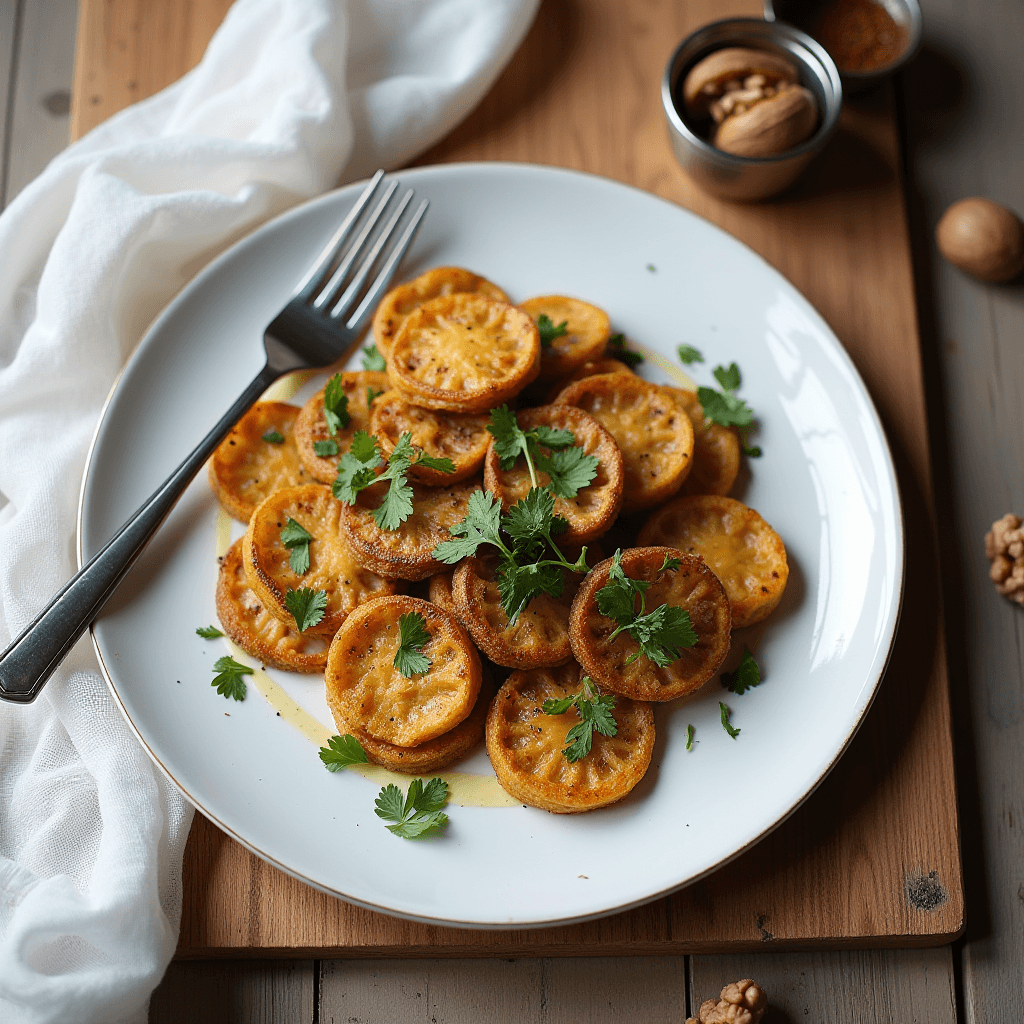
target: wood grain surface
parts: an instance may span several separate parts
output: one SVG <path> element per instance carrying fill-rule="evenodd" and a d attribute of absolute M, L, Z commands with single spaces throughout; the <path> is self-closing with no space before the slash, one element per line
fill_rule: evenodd
<path fill-rule="evenodd" d="M 935 944 L 960 933 L 963 910 L 947 685 L 934 556 L 928 443 L 898 136 L 891 91 L 848 104 L 835 139 L 789 195 L 755 207 L 722 203 L 698 191 L 674 164 L 657 99 L 660 74 L 674 45 L 695 26 L 730 13 L 757 14 L 753 0 L 621 3 L 610 0 L 547 0 L 522 48 L 481 105 L 455 132 L 419 161 L 520 160 L 577 168 L 631 183 L 694 210 L 744 240 L 795 283 L 831 324 L 863 374 L 881 412 L 897 463 L 907 522 L 908 586 L 901 627 L 886 680 L 864 726 L 836 770 L 793 818 L 735 863 L 673 897 L 618 917 L 571 928 L 501 933 L 429 928 L 359 910 L 301 885 L 266 865 L 197 817 L 186 858 L 184 911 L 179 953 L 184 956 L 257 954 L 364 956 L 517 956 L 644 953 L 780 948 L 810 945 Z M 180 75 L 198 55 L 224 4 L 180 1 L 157 5 L 156 17 L 140 18 L 144 2 L 82 1 L 72 130 L 80 135 L 105 115 Z"/>

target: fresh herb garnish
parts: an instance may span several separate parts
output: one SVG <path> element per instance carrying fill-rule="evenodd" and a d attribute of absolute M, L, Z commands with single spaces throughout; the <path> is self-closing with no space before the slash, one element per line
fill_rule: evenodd
<path fill-rule="evenodd" d="M 434 557 L 446 564 L 453 565 L 462 559 L 475 554 L 482 544 L 489 544 L 498 550 L 500 558 L 497 577 L 501 603 L 511 625 L 516 622 L 521 611 L 534 597 L 542 593 L 560 597 L 564 584 L 564 571 L 588 572 L 585 547 L 575 563 L 570 563 L 555 545 L 551 535 L 564 531 L 564 520 L 554 516 L 554 497 L 545 489 L 534 487 L 503 516 L 500 501 L 490 492 L 475 491 L 470 495 L 466 519 L 448 529 L 454 539 L 442 542 L 433 551 Z M 556 558 L 542 557 L 549 548 Z"/>
<path fill-rule="evenodd" d="M 195 632 L 199 636 L 205 639 L 212 639 L 222 637 L 225 635 L 222 631 L 212 625 L 209 626 L 197 628 Z"/>
<path fill-rule="evenodd" d="M 319 748 L 319 756 L 329 772 L 336 772 L 352 765 L 368 763 L 367 755 L 358 740 L 352 735 L 339 736 L 335 735 L 328 740 L 328 746 Z"/>
<path fill-rule="evenodd" d="M 332 487 L 335 498 L 353 505 L 359 492 L 374 483 L 388 483 L 388 488 L 381 503 L 372 513 L 374 520 L 381 529 L 396 530 L 412 513 L 413 489 L 407 480 L 407 472 L 411 466 L 420 466 L 446 473 L 452 473 L 456 470 L 451 459 L 432 457 L 411 444 L 411 432 L 403 433 L 387 460 L 384 471 L 378 475 L 375 469 L 385 464 L 375 438 L 363 431 L 356 431 L 350 447 L 339 463 L 337 476 Z"/>
<path fill-rule="evenodd" d="M 283 444 L 285 441 L 285 436 L 275 429 L 277 428 L 271 428 L 262 435 L 262 440 L 269 443 L 278 444 Z"/>
<path fill-rule="evenodd" d="M 430 669 L 431 659 L 422 652 L 422 648 L 429 642 L 430 638 L 424 617 L 418 611 L 401 615 L 399 621 L 400 643 L 392 664 L 403 676 L 408 677 L 425 673 Z"/>
<path fill-rule="evenodd" d="M 324 390 L 323 409 L 329 433 L 333 436 L 337 434 L 339 429 L 346 428 L 350 422 L 350 416 L 347 410 L 348 398 L 344 390 L 341 374 L 337 373 L 328 382 Z"/>
<path fill-rule="evenodd" d="M 648 263 L 646 266 L 647 270 L 652 273 L 655 273 L 657 269 L 653 264 Z"/>
<path fill-rule="evenodd" d="M 721 676 L 722 684 L 725 688 L 738 695 L 742 695 L 750 689 L 759 685 L 761 681 L 760 670 L 750 650 L 745 645 L 743 655 L 740 664 L 735 672 L 723 672 Z"/>
<path fill-rule="evenodd" d="M 695 729 L 692 724 L 688 724 L 687 728 L 685 749 L 689 752 L 692 748 L 694 740 Z"/>
<path fill-rule="evenodd" d="M 287 609 L 293 616 L 299 631 L 304 632 L 322 621 L 327 604 L 327 594 L 325 590 L 314 590 L 307 588 L 300 588 L 296 590 L 288 589 L 285 596 L 285 604 Z"/>
<path fill-rule="evenodd" d="M 315 538 L 291 517 L 287 517 L 285 526 L 280 532 L 280 539 L 285 548 L 291 551 L 289 562 L 292 571 L 297 575 L 303 575 L 308 571 L 310 563 L 309 544 Z"/>
<path fill-rule="evenodd" d="M 327 438 L 329 439 L 316 441 L 313 444 L 314 453 L 320 457 L 328 457 L 337 456 L 339 452 L 338 442 L 332 438 Z"/>
<path fill-rule="evenodd" d="M 386 370 L 386 360 L 377 348 L 375 344 L 371 343 L 363 348 L 361 361 L 362 365 L 365 370 L 382 372 Z"/>
<path fill-rule="evenodd" d="M 571 706 L 576 708 L 580 721 L 569 730 L 565 736 L 566 746 L 562 752 L 568 761 L 575 762 L 586 756 L 591 750 L 594 730 L 607 737 L 616 736 L 617 724 L 612 713 L 616 700 L 613 694 L 602 695 L 587 675 L 582 677 L 580 692 L 560 700 L 549 699 L 543 702 L 542 709 L 546 715 L 560 715 L 566 713 Z"/>
<path fill-rule="evenodd" d="M 384 393 L 384 389 L 376 389 L 371 386 L 368 386 L 366 392 L 366 403 L 368 407 L 372 405 L 373 401 L 378 397 Z"/>
<path fill-rule="evenodd" d="M 762 454 L 760 448 L 747 446 L 746 435 L 753 422 L 753 412 L 743 399 L 738 398 L 735 393 L 741 385 L 741 375 L 737 364 L 733 362 L 729 367 L 717 366 L 713 372 L 715 377 L 722 389 L 721 391 L 702 386 L 697 389 L 698 398 L 703 408 L 705 417 L 722 426 L 739 428 L 741 437 L 741 445 L 745 454 L 752 457 L 758 457 Z"/>
<path fill-rule="evenodd" d="M 608 355 L 622 362 L 631 368 L 635 367 L 644 361 L 644 357 L 639 353 L 627 349 L 625 343 L 625 336 L 620 332 L 609 337 L 607 344 Z"/>
<path fill-rule="evenodd" d="M 542 424 L 525 431 L 519 426 L 516 414 L 505 405 L 492 410 L 487 430 L 494 438 L 495 451 L 505 471 L 512 469 L 520 454 L 524 455 L 533 488 L 540 488 L 537 472 L 546 472 L 550 479 L 545 486 L 555 497 L 575 498 L 579 491 L 590 484 L 596 476 L 600 460 L 595 456 L 586 454 L 582 448 L 575 445 L 575 438 L 570 430 L 558 430 Z"/>
<path fill-rule="evenodd" d="M 375 802 L 375 812 L 381 819 L 395 823 L 386 826 L 390 832 L 402 838 L 417 839 L 437 834 L 448 821 L 448 816 L 441 810 L 448 798 L 448 784 L 439 778 L 432 778 L 425 786 L 422 779 L 413 779 L 406 796 L 394 783 L 382 788 Z"/>
<path fill-rule="evenodd" d="M 542 348 L 549 348 L 555 338 L 562 336 L 567 334 L 567 320 L 556 326 L 546 313 L 540 313 L 536 322 Z"/>
<path fill-rule="evenodd" d="M 741 730 L 732 726 L 729 721 L 730 710 L 723 702 L 718 703 L 720 707 L 721 723 L 726 732 L 735 740 L 741 731 Z"/>
<path fill-rule="evenodd" d="M 645 611 L 646 592 L 652 584 L 627 577 L 621 566 L 621 549 L 617 549 L 609 573 L 609 581 L 596 595 L 599 612 L 617 622 L 617 627 L 606 639 L 610 644 L 620 632 L 625 632 L 639 645 L 638 650 L 627 659 L 628 664 L 643 655 L 660 667 L 665 667 L 680 657 L 682 649 L 694 646 L 698 638 L 687 612 L 678 606 L 662 605 L 649 612 Z M 680 560 L 667 555 L 658 573 L 679 569 Z M 635 609 L 637 597 L 640 602 L 639 610 Z"/>
<path fill-rule="evenodd" d="M 253 669 L 238 662 L 230 656 L 223 656 L 215 662 L 213 668 L 217 674 L 212 681 L 211 685 L 217 688 L 217 693 L 227 698 L 232 698 L 237 701 L 245 700 L 247 689 L 246 683 L 243 677 L 248 674 L 253 674 Z"/>
<path fill-rule="evenodd" d="M 678 357 L 683 364 L 690 365 L 696 362 L 700 363 L 704 362 L 704 357 L 700 350 L 692 346 L 685 344 L 680 344 L 677 348 L 677 353 Z"/>

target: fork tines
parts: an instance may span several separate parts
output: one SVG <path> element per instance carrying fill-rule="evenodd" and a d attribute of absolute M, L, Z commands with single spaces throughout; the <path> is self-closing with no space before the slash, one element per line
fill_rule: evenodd
<path fill-rule="evenodd" d="M 409 217 L 397 242 L 388 247 L 413 199 L 414 191 L 409 188 L 393 203 L 399 182 L 388 182 L 381 192 L 385 174 L 379 169 L 368 184 L 298 288 L 294 298 L 350 329 L 355 329 L 375 306 L 387 288 L 403 256 L 413 239 L 428 205 L 423 199 Z M 376 276 L 367 288 L 367 280 L 381 262 Z"/>

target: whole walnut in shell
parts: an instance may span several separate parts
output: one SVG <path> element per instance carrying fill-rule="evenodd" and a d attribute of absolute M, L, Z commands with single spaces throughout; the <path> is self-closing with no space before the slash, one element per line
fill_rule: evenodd
<path fill-rule="evenodd" d="M 981 197 L 970 197 L 952 204 L 943 215 L 936 228 L 936 241 L 943 256 L 961 269 L 985 281 L 998 282 L 1008 281 L 1024 270 L 1024 224 L 1013 212 L 997 203 Z"/>
<path fill-rule="evenodd" d="M 986 556 L 991 560 L 990 576 L 998 591 L 1012 601 L 1024 606 L 1024 532 L 1021 518 L 1010 512 L 995 522 L 985 537 Z"/>
<path fill-rule="evenodd" d="M 719 1001 L 707 1000 L 702 1003 L 698 1014 L 699 1018 L 688 1018 L 687 1024 L 759 1024 L 767 1006 L 767 994 L 751 979 L 744 979 L 725 986 L 721 991 Z"/>

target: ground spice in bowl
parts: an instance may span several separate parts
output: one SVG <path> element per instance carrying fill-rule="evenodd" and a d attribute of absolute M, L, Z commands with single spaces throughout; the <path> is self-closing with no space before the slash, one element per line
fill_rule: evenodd
<path fill-rule="evenodd" d="M 873 72 L 896 62 L 906 49 L 909 41 L 909 29 L 895 20 L 884 7 L 872 0 L 836 0 L 827 6 L 816 22 L 811 33 L 828 51 L 841 72 Z"/>

